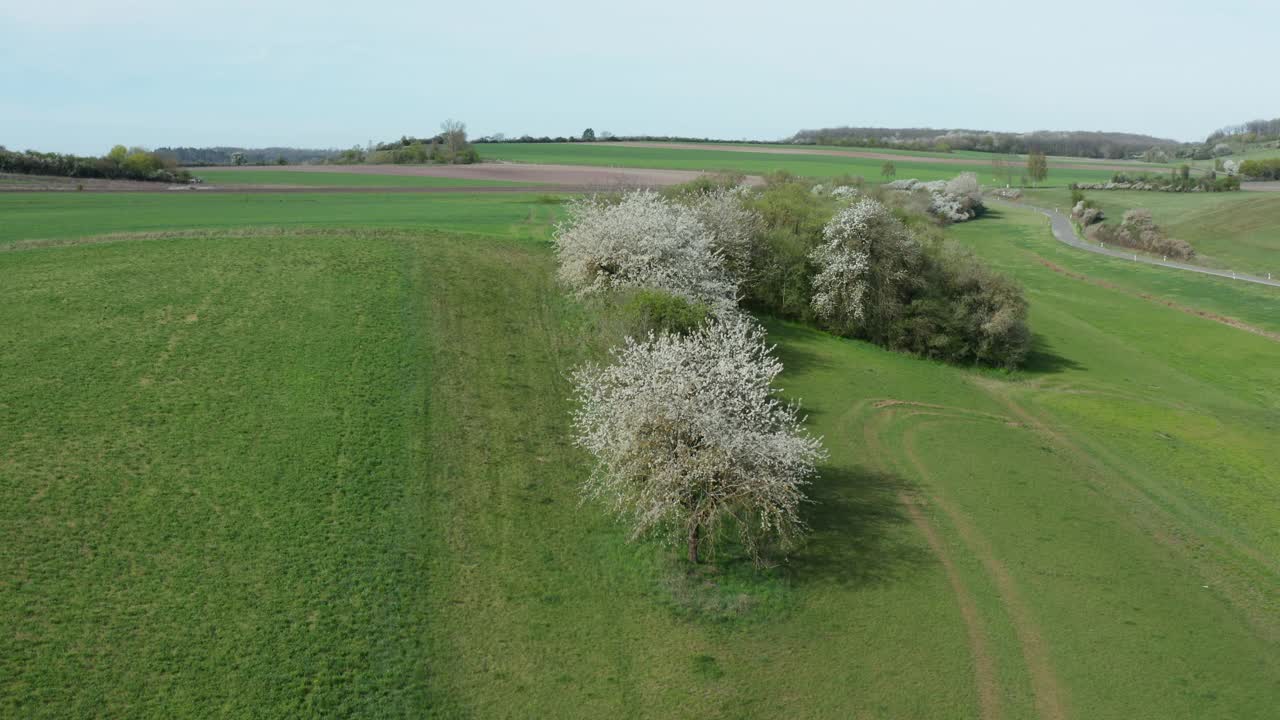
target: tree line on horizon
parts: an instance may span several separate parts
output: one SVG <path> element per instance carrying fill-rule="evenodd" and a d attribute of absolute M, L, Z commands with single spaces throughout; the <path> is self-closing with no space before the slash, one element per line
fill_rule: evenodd
<path fill-rule="evenodd" d="M 123 145 L 116 145 L 102 157 L 85 156 L 29 150 L 21 152 L 7 150 L 4 146 L 0 146 L 0 172 L 7 173 L 93 179 L 118 179 L 174 183 L 192 181 L 192 175 L 179 168 L 176 159 L 171 155 L 138 147 L 128 148 Z"/>

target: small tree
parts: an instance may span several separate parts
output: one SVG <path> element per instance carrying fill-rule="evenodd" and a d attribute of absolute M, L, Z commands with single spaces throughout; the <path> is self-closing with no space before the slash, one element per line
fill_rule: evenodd
<path fill-rule="evenodd" d="M 759 562 L 763 543 L 775 541 L 785 550 L 804 532 L 798 508 L 806 499 L 802 490 L 816 474 L 816 464 L 826 458 L 820 439 L 804 433 L 796 406 L 780 402 L 772 383 L 782 368 L 765 343 L 763 330 L 749 321 L 740 319 L 711 323 L 688 335 L 665 334 L 640 342 L 630 339 L 615 352 L 616 364 L 605 367 L 588 365 L 574 373 L 580 407 L 574 418 L 577 444 L 593 455 L 597 463 L 583 489 L 586 496 L 600 501 L 631 525 L 633 536 L 654 535 L 686 548 L 688 561 L 694 564 L 711 551 L 727 526 L 736 528 L 746 551 Z"/>
<path fill-rule="evenodd" d="M 719 187 L 697 195 L 691 205 L 708 234 L 712 250 L 720 255 L 731 279 L 740 284 L 747 280 L 751 270 L 751 262 L 754 246 L 762 229 L 762 220 L 760 214 L 745 205 L 746 187 L 739 186 L 731 188 Z"/>
<path fill-rule="evenodd" d="M 921 248 L 907 229 L 886 206 L 872 199 L 864 199 L 836 214 L 823 230 L 824 243 L 812 252 L 811 259 L 818 270 L 813 280 L 813 310 L 828 328 L 845 335 L 860 335 L 880 344 L 889 336 L 891 326 L 902 313 L 901 298 L 909 284 L 917 280 L 916 273 L 921 261 Z"/>
<path fill-rule="evenodd" d="M 1048 172 L 1047 158 L 1042 151 L 1033 151 L 1028 155 L 1027 164 L 1027 173 L 1033 183 L 1038 183 L 1047 178 Z"/>
<path fill-rule="evenodd" d="M 890 161 L 887 161 L 882 165 L 881 172 L 882 177 L 888 180 L 896 176 L 896 167 L 894 163 Z"/>
<path fill-rule="evenodd" d="M 441 124 L 441 136 L 444 148 L 445 161 L 449 163 L 457 163 L 462 157 L 467 145 L 466 124 L 450 118 Z"/>
<path fill-rule="evenodd" d="M 696 210 L 665 199 L 650 190 L 626 193 L 617 203 L 594 197 L 566 203 L 567 220 L 556 227 L 554 236 L 561 280 L 583 297 L 624 288 L 651 288 L 665 290 L 696 303 L 705 303 L 717 312 L 732 312 L 736 307 L 736 283 L 726 271 L 723 258 L 715 247 L 716 237 L 703 225 Z"/>
<path fill-rule="evenodd" d="M 243 166 L 246 162 L 244 152 L 233 152 L 231 155 L 231 160 L 233 165 L 239 166 Z"/>
<path fill-rule="evenodd" d="M 596 136 L 595 131 L 591 128 L 587 128 L 582 134 L 582 141 L 587 142 L 593 142 L 596 140 Z"/>

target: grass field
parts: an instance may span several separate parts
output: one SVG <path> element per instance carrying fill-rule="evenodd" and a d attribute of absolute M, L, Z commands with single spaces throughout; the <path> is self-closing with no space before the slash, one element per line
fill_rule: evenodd
<path fill-rule="evenodd" d="M 0 277 L 4 277 L 0 351 L 0 616 L 12 630 L 0 637 L 0 714 L 12 717 L 261 715 L 623 717 L 1263 718 L 1280 703 L 1280 508 L 1274 439 L 1280 426 L 1280 343 L 1161 304 L 1161 299 L 1279 330 L 1274 292 L 1082 254 L 1053 241 L 1041 216 L 1012 209 L 953 229 L 956 238 L 1027 285 L 1038 345 L 1027 370 L 1009 374 L 942 366 L 780 322 L 767 323 L 787 369 L 781 379 L 832 451 L 807 516 L 814 535 L 785 565 L 759 573 L 735 559 L 691 576 L 661 547 L 626 543 L 623 530 L 576 497 L 586 460 L 567 443 L 568 368 L 601 352 L 593 313 L 563 297 L 545 239 L 558 208 L 523 195 L 65 195 L 0 196 Z M 142 234 L 84 241 L 105 232 Z"/>
<path fill-rule="evenodd" d="M 1150 209 L 1156 222 L 1165 227 L 1170 236 L 1187 241 L 1196 249 L 1198 263 L 1264 276 L 1269 272 L 1280 278 L 1280 194 L 1260 192 L 1192 193 L 1093 191 L 1085 195 L 1105 211 L 1109 222 L 1118 222 L 1126 210 L 1138 207 Z M 1064 208 L 1070 205 L 1069 192 L 1064 188 L 1027 191 L 1026 196 L 1031 203 Z"/>
<path fill-rule="evenodd" d="M 215 170 L 195 169 L 192 173 L 209 184 L 329 186 L 336 187 L 455 187 L 478 186 L 518 186 L 524 183 L 405 175 L 331 172 L 309 172 L 285 169 L 252 168 L 242 169 L 220 168 Z"/>
<path fill-rule="evenodd" d="M 848 174 L 862 177 L 871 182 L 881 182 L 882 160 L 817 155 L 773 154 L 694 149 L 611 146 L 607 145 L 506 143 L 479 145 L 483 159 L 516 162 L 680 169 L 713 172 L 729 171 L 750 174 L 764 174 L 783 169 L 798 175 L 820 178 Z M 896 163 L 896 179 L 916 178 L 923 180 L 948 179 L 963 171 L 975 171 L 983 183 L 992 183 L 990 159 L 975 158 L 972 164 L 952 164 L 904 161 Z M 1073 182 L 1105 182 L 1111 178 L 1113 170 L 1051 169 L 1047 184 L 1064 186 Z M 953 156 L 924 153 L 944 158 Z M 1019 170 L 1015 167 L 1015 182 Z"/>
<path fill-rule="evenodd" d="M 28 193 L 0 194 L 0 243 L 36 239 L 76 238 L 107 233 L 231 228 L 249 225 L 286 228 L 317 227 L 435 228 L 454 231 L 542 238 L 547 237 L 548 223 L 559 216 L 560 206 L 542 202 L 545 197 L 529 194 L 386 194 L 361 192 L 313 194 L 87 193 L 47 194 Z"/>

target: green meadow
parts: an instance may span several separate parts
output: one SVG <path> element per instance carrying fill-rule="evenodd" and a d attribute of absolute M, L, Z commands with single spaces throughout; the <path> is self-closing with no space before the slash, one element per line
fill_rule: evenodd
<path fill-rule="evenodd" d="M 764 317 L 785 369 L 780 381 L 832 455 L 811 491 L 809 541 L 779 565 L 761 570 L 734 556 L 690 572 L 667 547 L 627 542 L 627 531 L 578 496 L 588 461 L 569 441 L 570 368 L 605 355 L 603 319 L 559 288 L 548 238 L 561 207 L 522 194 L 43 194 L 0 195 L 0 528 L 0 715 L 17 718 L 262 716 L 457 717 L 1265 718 L 1280 702 L 1280 455 L 1280 342 L 1204 316 L 1224 316 L 1280 333 L 1279 292 L 1082 253 L 1054 241 L 1042 216 L 1014 207 L 950 229 L 953 237 L 1026 286 L 1037 344 L 1025 369 L 1011 373 L 945 366 Z M 574 146 L 508 145 L 480 150 L 522 161 L 880 176 L 841 159 Z M 898 176 L 930 178 L 928 165 L 899 164 Z"/>

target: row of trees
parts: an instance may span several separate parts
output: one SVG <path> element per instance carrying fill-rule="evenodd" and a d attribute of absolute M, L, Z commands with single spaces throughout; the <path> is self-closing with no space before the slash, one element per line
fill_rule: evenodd
<path fill-rule="evenodd" d="M 237 165 L 280 165 L 322 163 L 339 154 L 339 149 L 313 149 L 282 147 L 251 148 L 219 146 L 215 147 L 163 147 L 156 150 L 157 154 L 173 157 L 178 165 L 187 167 Z"/>
<path fill-rule="evenodd" d="M 1240 174 L 1255 180 L 1280 180 L 1280 158 L 1246 160 L 1239 165 Z"/>
<path fill-rule="evenodd" d="M 163 182 L 187 182 L 191 180 L 190 174 L 180 169 L 172 156 L 137 147 L 127 148 L 122 145 L 116 145 L 103 157 L 89 157 L 55 153 L 43 153 L 35 151 L 15 152 L 0 146 L 0 172 L 81 178 L 122 179 Z"/>
<path fill-rule="evenodd" d="M 1134 157 L 1155 147 L 1165 148 L 1173 154 L 1182 144 L 1177 141 L 1130 133 L 1037 131 L 1028 133 L 1006 133 L 976 130 L 919 128 L 836 127 L 799 131 L 789 141 L 801 144 L 872 147 L 949 152 L 955 150 L 970 150 L 1007 154 L 1024 154 L 1035 151 L 1064 156 L 1117 159 Z"/>
<path fill-rule="evenodd" d="M 1280 117 L 1268 120 L 1262 119 L 1254 120 L 1232 126 L 1226 126 L 1215 131 L 1206 138 L 1205 144 L 1214 144 L 1229 139 L 1234 139 L 1244 142 L 1261 142 L 1280 139 Z"/>
<path fill-rule="evenodd" d="M 1168 192 L 1228 192 L 1240 190 L 1240 178 L 1235 175 L 1218 175 L 1214 170 L 1198 177 L 1191 177 L 1190 166 L 1184 164 L 1171 170 L 1168 175 L 1145 173 L 1138 174 L 1114 173 L 1110 183 L 1102 184 L 1078 184 L 1081 189 L 1117 189 L 1146 190 Z"/>

